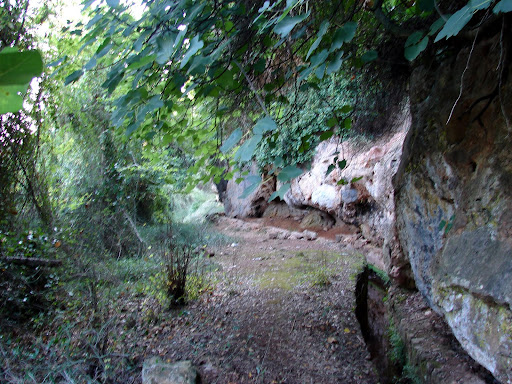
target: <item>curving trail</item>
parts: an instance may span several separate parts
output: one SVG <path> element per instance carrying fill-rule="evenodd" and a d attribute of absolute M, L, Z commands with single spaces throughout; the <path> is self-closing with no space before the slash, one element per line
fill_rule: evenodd
<path fill-rule="evenodd" d="M 179 313 L 179 322 L 169 334 L 165 357 L 171 361 L 190 359 L 198 368 L 204 383 L 377 383 L 378 379 L 371 362 L 355 316 L 355 279 L 363 263 L 363 256 L 341 244 L 320 238 L 314 241 L 268 239 L 268 229 L 258 221 L 248 223 L 234 219 L 221 218 L 217 224 L 218 230 L 237 239 L 237 244 L 216 248 L 212 261 L 221 267 L 215 274 L 218 283 L 197 302 Z"/>

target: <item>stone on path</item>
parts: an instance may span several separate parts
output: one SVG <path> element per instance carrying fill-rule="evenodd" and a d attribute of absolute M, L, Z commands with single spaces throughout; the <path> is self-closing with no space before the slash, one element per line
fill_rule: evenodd
<path fill-rule="evenodd" d="M 304 238 L 310 241 L 312 240 L 316 240 L 318 238 L 318 234 L 316 232 L 308 230 L 304 230 L 302 233 L 304 236 Z"/>
<path fill-rule="evenodd" d="M 198 372 L 193 366 L 191 361 L 183 361 L 172 363 L 165 363 L 158 357 L 152 357 L 144 362 L 142 370 L 142 384 L 194 384 L 198 383 Z"/>

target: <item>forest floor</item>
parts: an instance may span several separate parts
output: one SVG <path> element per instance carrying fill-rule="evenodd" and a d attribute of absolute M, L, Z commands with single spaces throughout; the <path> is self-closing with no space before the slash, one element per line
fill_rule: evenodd
<path fill-rule="evenodd" d="M 197 366 L 204 383 L 378 383 L 377 379 L 354 313 L 356 303 L 355 282 L 364 262 L 363 255 L 344 245 L 321 237 L 314 241 L 269 239 L 266 235 L 268 221 L 259 220 L 247 222 L 222 217 L 217 224 L 217 230 L 237 239 L 236 243 L 215 249 L 215 255 L 211 260 L 219 266 L 213 288 L 198 301 L 181 310 L 178 325 L 175 321 L 172 329 L 160 328 L 159 334 L 164 343 L 163 356 L 167 361 L 190 360 Z M 286 220 L 276 224 L 291 230 L 295 223 Z M 327 237 L 332 237 L 332 233 L 322 233 Z"/>
<path fill-rule="evenodd" d="M 355 291 L 356 279 L 365 264 L 365 249 L 358 246 L 356 251 L 349 243 L 332 241 L 336 234 L 354 235 L 351 228 L 340 228 L 319 232 L 320 237 L 315 241 L 270 239 L 271 226 L 279 226 L 291 230 L 298 230 L 298 223 L 292 220 L 258 219 L 244 221 L 220 216 L 212 230 L 230 239 L 216 244 L 213 257 L 203 259 L 205 270 L 198 297 L 181 308 L 166 309 L 157 295 L 159 283 L 153 277 L 160 266 L 145 258 L 115 261 L 110 272 L 103 273 L 97 263 L 97 278 L 105 288 L 93 295 L 87 285 L 81 283 L 64 290 L 70 303 L 47 314 L 47 320 L 22 324 L 11 323 L 0 332 L 0 383 L 79 382 L 92 378 L 101 383 L 140 383 L 142 363 L 151 356 L 159 356 L 165 361 L 191 360 L 199 371 L 203 384 L 254 383 L 345 383 L 379 383 L 355 315 L 356 299 Z M 144 269 L 136 266 L 150 264 Z"/>

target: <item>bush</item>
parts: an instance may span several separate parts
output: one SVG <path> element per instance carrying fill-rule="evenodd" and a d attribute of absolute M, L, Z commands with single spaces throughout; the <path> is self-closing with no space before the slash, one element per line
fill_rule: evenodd
<path fill-rule="evenodd" d="M 179 306 L 186 303 L 186 285 L 189 265 L 193 255 L 192 246 L 179 245 L 173 247 L 163 254 L 166 282 L 166 290 L 171 306 Z"/>
<path fill-rule="evenodd" d="M 15 320 L 26 320 L 38 312 L 46 310 L 51 300 L 51 289 L 57 285 L 58 281 L 57 275 L 53 273 L 51 265 L 45 265 L 44 260 L 54 257 L 55 253 L 54 249 L 58 242 L 53 245 L 45 234 L 37 230 L 23 232 L 19 234 L 9 231 L 0 231 L 0 316 Z M 34 260 L 29 264 L 23 263 L 28 259 Z M 41 264 L 37 264 L 37 259 L 42 259 Z"/>

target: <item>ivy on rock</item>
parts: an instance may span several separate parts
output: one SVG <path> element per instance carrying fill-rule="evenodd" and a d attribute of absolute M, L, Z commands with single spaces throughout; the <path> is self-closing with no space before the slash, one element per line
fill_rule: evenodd
<path fill-rule="evenodd" d="M 438 43 L 460 33 L 478 12 L 504 13 L 512 10 L 511 0 L 472 0 L 452 15 L 437 15 L 439 7 L 431 0 L 403 4 L 390 0 L 376 1 L 372 8 L 357 1 L 329 2 L 311 2 L 303 0 L 249 1 L 142 0 L 144 11 L 140 17 L 131 12 L 130 6 L 123 2 L 109 0 L 92 9 L 93 0 L 84 3 L 84 11 L 90 15 L 90 22 L 70 32 L 81 37 L 80 53 L 93 52 L 82 67 L 73 69 L 70 60 L 66 60 L 70 73 L 65 83 L 77 82 L 88 72 L 106 68 L 104 87 L 108 96 L 114 99 L 111 120 L 111 126 L 124 130 L 127 136 L 135 135 L 153 142 L 172 144 L 188 147 L 197 159 L 189 173 L 187 184 L 230 177 L 239 165 L 251 161 L 260 146 L 275 145 L 281 126 L 289 124 L 289 117 L 282 113 L 302 93 L 319 84 L 324 78 L 357 71 L 364 65 L 372 65 L 382 60 L 372 31 L 377 27 L 379 36 L 395 33 L 411 19 L 434 20 L 427 29 L 410 32 L 404 44 L 404 57 L 410 61 L 418 59 L 430 43 Z M 339 106 L 333 106 L 331 115 L 316 137 L 320 140 L 329 140 L 334 134 L 334 127 L 351 128 L 351 118 L 340 119 Z M 298 164 L 274 165 L 272 173 L 285 183 L 297 176 Z M 301 152 L 311 151 L 312 133 L 300 134 Z M 397 20 L 397 10 L 404 16 Z"/>

